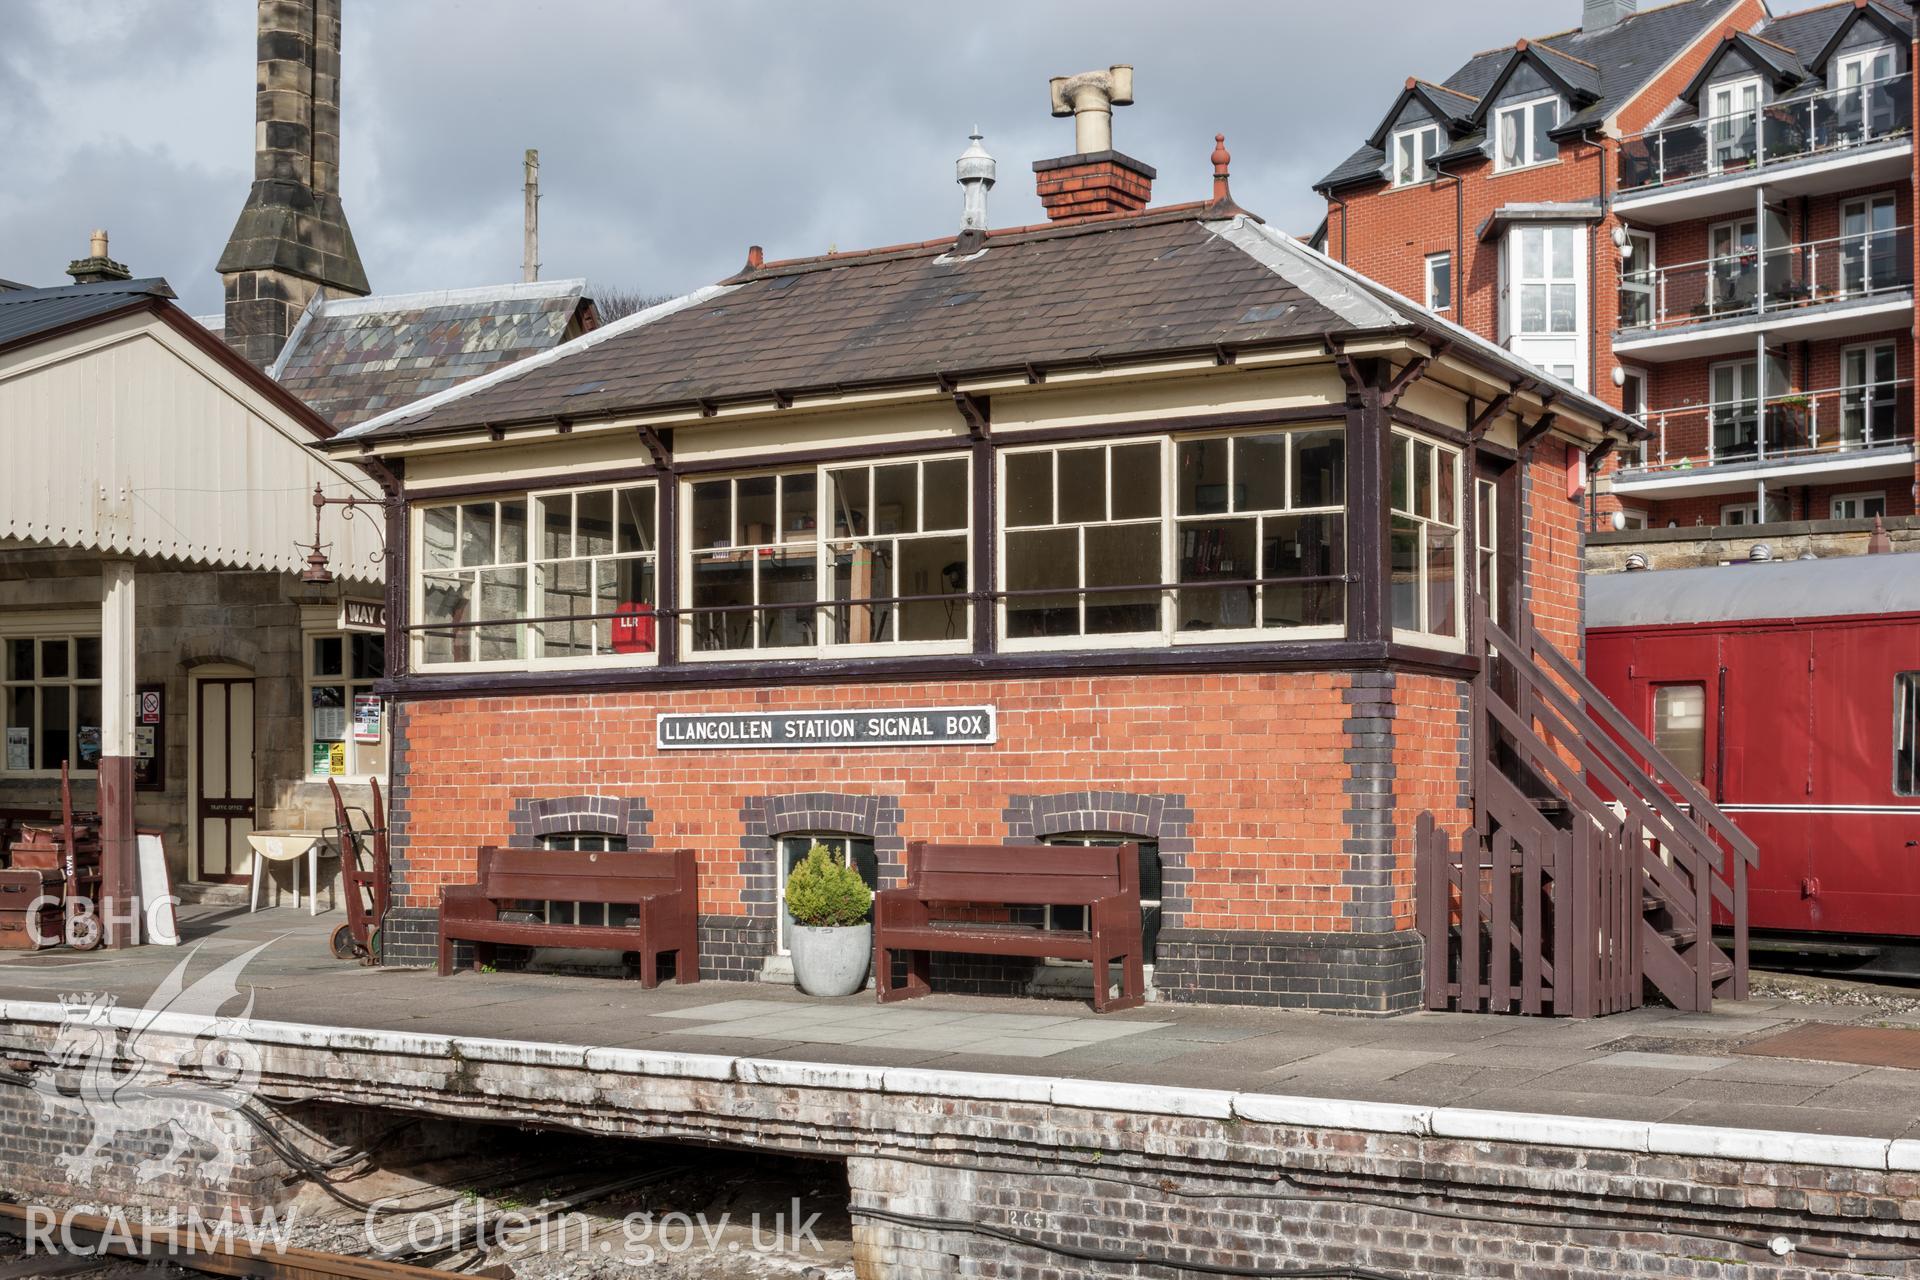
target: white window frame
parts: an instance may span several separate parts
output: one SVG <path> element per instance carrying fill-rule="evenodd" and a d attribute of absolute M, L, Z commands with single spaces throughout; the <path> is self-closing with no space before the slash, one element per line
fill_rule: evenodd
<path fill-rule="evenodd" d="M 1902 233 L 1899 221 L 1897 193 L 1882 190 L 1847 198 L 1839 206 L 1839 250 L 1844 274 L 1847 266 L 1846 257 L 1851 251 L 1858 254 L 1860 281 L 1859 288 L 1850 287 L 1843 273 L 1839 291 L 1840 297 L 1870 297 L 1898 286 L 1890 282 L 1875 284 L 1870 277 L 1871 257 L 1874 241 L 1883 239 L 1897 246 Z M 1848 219 L 1856 214 L 1865 214 L 1866 228 L 1860 231 L 1846 230 Z M 1884 228 L 1874 226 L 1874 212 L 1883 208 L 1890 211 L 1890 225 Z M 1852 248 L 1857 241 L 1859 249 Z"/>
<path fill-rule="evenodd" d="M 1739 127 L 1735 122 L 1744 119 L 1758 129 L 1759 109 L 1764 103 L 1764 91 L 1759 77 L 1752 76 L 1710 84 L 1706 90 L 1708 109 L 1705 116 L 1708 127 L 1708 166 L 1710 174 L 1724 172 L 1725 161 L 1739 139 Z M 1750 91 L 1752 98 L 1751 105 L 1740 105 Z M 1728 104 L 1724 110 L 1719 105 L 1723 97 Z"/>
<path fill-rule="evenodd" d="M 1860 120 L 1864 130 L 1870 134 L 1890 121 L 1883 121 L 1878 125 L 1868 119 L 1871 106 L 1873 88 L 1900 74 L 1898 48 L 1891 44 L 1882 44 L 1852 51 L 1836 57 L 1829 74 L 1830 92 L 1838 93 L 1852 89 L 1860 95 Z M 1887 59 L 1888 71 L 1884 76 L 1871 75 L 1872 64 L 1883 57 Z M 1849 73 L 1853 73 L 1852 83 L 1848 83 Z"/>
<path fill-rule="evenodd" d="M 66 688 L 68 705 L 67 728 L 72 773 L 80 775 L 94 774 L 96 767 L 79 762 L 80 688 L 100 688 L 100 678 L 79 678 L 78 640 L 100 640 L 97 618 L 89 625 L 81 625 L 71 618 L 10 617 L 0 631 L 0 779 L 59 778 L 60 762 L 38 761 L 41 748 L 44 696 L 42 691 L 48 688 Z M 34 707 L 34 721 L 30 744 L 30 759 L 38 762 L 26 770 L 7 769 L 4 728 L 8 722 L 16 689 L 30 689 Z M 7 664 L 14 641 L 31 641 L 34 667 L 29 678 L 11 679 Z M 68 674 L 64 677 L 43 676 L 43 643 L 62 641 L 67 647 Z"/>
<path fill-rule="evenodd" d="M 1464 492 L 1462 451 L 1443 442 L 1397 428 L 1392 431 L 1390 447 L 1400 451 L 1399 460 L 1407 467 L 1406 506 L 1392 506 L 1390 515 L 1414 520 L 1418 525 L 1416 572 L 1417 627 L 1393 627 L 1393 638 L 1399 642 L 1463 652 L 1466 648 L 1465 584 L 1474 562 L 1461 538 Z M 1454 540 L 1453 609 L 1455 635 L 1431 632 L 1430 541 L 1434 529 L 1451 531 Z M 1413 509 L 1417 501 L 1415 452 L 1420 449 L 1433 449 L 1429 508 L 1424 512 Z M 1452 521 L 1445 520 L 1439 460 L 1452 458 Z M 1383 571 L 1392 574 L 1390 529 L 1388 555 Z M 1477 558 L 1478 546 L 1470 549 Z"/>
<path fill-rule="evenodd" d="M 1747 527 L 1767 523 L 1757 501 L 1723 504 L 1720 510 L 1720 527 Z M 1771 506 L 1781 500 L 1769 495 L 1768 501 Z M 1776 515 L 1781 514 L 1776 507 Z"/>
<path fill-rule="evenodd" d="M 1499 616 L 1500 588 L 1499 539 L 1501 518 L 1499 482 L 1491 477 L 1475 476 L 1472 487 L 1475 503 L 1475 557 L 1476 589 L 1492 615 Z"/>
<path fill-rule="evenodd" d="M 429 657 L 430 632 L 423 630 L 409 633 L 413 669 L 422 672 L 519 670 L 528 666 L 530 627 L 522 620 L 533 599 L 531 565 L 526 556 L 532 549 L 532 507 L 525 492 L 450 498 L 414 504 L 411 516 L 411 555 L 409 561 L 410 618 L 417 624 L 425 624 L 429 577 L 468 577 L 473 580 L 472 597 L 477 608 L 482 598 L 477 576 L 481 570 L 521 569 L 524 599 L 518 618 L 498 620 L 498 626 L 516 628 L 520 656 L 511 658 L 434 660 Z M 466 508 L 489 504 L 493 506 L 492 561 L 464 564 Z M 517 562 L 500 560 L 501 505 L 517 502 L 525 508 L 527 544 Z M 454 510 L 452 565 L 428 568 L 428 526 L 438 511 Z M 463 626 L 451 632 L 452 647 L 457 651 L 462 634 L 477 652 L 480 628 Z"/>
<path fill-rule="evenodd" d="M 1499 106 L 1494 109 L 1494 126 L 1491 139 L 1495 174 L 1513 172 L 1557 162 L 1559 158 L 1559 145 L 1551 139 L 1547 140 L 1548 154 L 1535 155 L 1532 150 L 1534 131 L 1533 113 L 1542 108 L 1549 108 L 1554 118 L 1547 130 L 1557 128 L 1562 121 L 1560 98 L 1556 95 L 1545 95 Z M 1519 131 L 1515 139 L 1524 151 L 1521 159 L 1508 161 L 1501 139 L 1508 117 L 1520 116 Z"/>
<path fill-rule="evenodd" d="M 1839 421 L 1835 424 L 1834 437 L 1842 449 L 1867 447 L 1873 412 L 1881 395 L 1897 406 L 1899 381 L 1899 347 L 1891 339 L 1844 345 L 1840 352 L 1841 389 Z M 1861 430 L 1852 439 L 1857 442 L 1848 446 L 1847 414 L 1856 407 L 1849 400 L 1857 392 L 1860 397 Z M 1865 380 L 1854 381 L 1851 376 L 1853 359 L 1858 356 Z M 1890 375 L 1885 378 L 1874 376 L 1883 356 Z"/>
<path fill-rule="evenodd" d="M 1631 253 L 1624 253 L 1620 265 L 1620 281 L 1622 294 L 1644 298 L 1648 326 L 1661 318 L 1659 278 L 1657 264 L 1657 234 L 1652 230 L 1628 227 L 1625 232 L 1629 246 L 1636 246 Z"/>
<path fill-rule="evenodd" d="M 1451 251 L 1443 251 L 1438 253 L 1427 255 L 1424 261 L 1424 301 L 1427 308 L 1435 313 L 1452 311 L 1456 288 L 1453 267 L 1453 255 Z M 1443 267 L 1446 271 L 1447 283 L 1447 301 L 1443 304 L 1436 302 L 1436 270 Z"/>
<path fill-rule="evenodd" d="M 1503 326 L 1507 348 L 1572 385 L 1586 390 L 1591 334 L 1588 322 L 1588 255 L 1583 242 L 1588 228 L 1576 223 L 1525 223 L 1510 228 L 1502 244 Z M 1555 289 L 1572 288 L 1572 327 L 1564 331 L 1552 328 Z M 1542 329 L 1525 328 L 1526 309 L 1524 303 L 1530 290 L 1540 290 Z M 1555 243 L 1563 237 L 1569 245 L 1568 274 L 1560 275 L 1554 269 Z M 1527 245 L 1534 236 L 1539 237 L 1540 261 L 1538 274 L 1527 271 Z"/>
<path fill-rule="evenodd" d="M 1886 510 L 1886 494 L 1884 490 L 1844 492 L 1832 495 L 1829 502 L 1829 519 L 1841 520 L 1870 519 L 1877 515 L 1884 517 Z M 1864 510 L 1868 504 L 1877 502 L 1880 508 L 1877 513 Z M 1851 514 L 1843 513 L 1844 504 L 1853 504 L 1857 510 Z"/>
<path fill-rule="evenodd" d="M 971 591 L 979 567 L 972 563 L 974 513 L 970 454 L 948 450 L 917 455 L 751 469 L 682 478 L 679 509 L 679 598 L 684 611 L 695 607 L 693 566 L 696 552 L 766 553 L 786 547 L 810 547 L 815 562 L 814 601 L 765 606 L 769 608 L 814 609 L 814 643 L 809 645 L 762 647 L 756 622 L 753 647 L 698 651 L 693 643 L 699 615 L 688 611 L 680 615 L 680 663 L 723 662 L 798 658 L 936 655 L 970 652 L 972 645 L 972 602 L 961 598 L 964 635 L 950 640 L 926 641 L 898 640 L 840 644 L 831 642 L 834 603 L 834 547 L 860 542 L 962 538 L 967 551 L 968 578 L 961 595 Z M 965 523 L 963 527 L 843 538 L 834 536 L 833 473 L 900 465 L 918 466 L 919 510 L 925 511 L 926 463 L 957 461 L 965 463 Z M 715 548 L 693 548 L 694 485 L 722 481 L 732 484 L 730 519 L 737 522 L 738 482 L 745 479 L 813 474 L 815 487 L 811 543 L 797 539 Z M 776 485 L 775 532 L 786 519 L 784 485 Z"/>
<path fill-rule="evenodd" d="M 355 737 L 355 697 L 374 693 L 374 683 L 384 675 L 383 671 L 370 676 L 352 675 L 352 652 L 355 636 L 384 641 L 384 637 L 364 632 L 341 631 L 336 627 L 322 627 L 302 631 L 303 710 L 305 729 L 305 779 L 312 781 L 331 779 L 344 783 L 365 783 L 368 779 L 386 777 L 392 742 L 389 705 L 382 700 L 380 753 L 384 767 L 377 770 L 365 768 L 361 758 L 363 745 Z M 318 771 L 313 766 L 312 747 L 319 739 L 316 732 L 314 690 L 324 687 L 338 687 L 344 691 L 344 735 L 346 770 L 340 774 Z M 317 641 L 338 640 L 341 648 L 340 669 L 336 674 L 321 674 L 317 668 Z"/>
<path fill-rule="evenodd" d="M 1162 857 L 1159 840 L 1121 833 L 1098 831 L 1076 831 L 1049 835 L 1041 838 L 1040 843 L 1051 846 L 1068 847 L 1113 847 L 1129 843 L 1154 845 L 1156 859 Z M 1147 898 L 1142 883 L 1140 905 L 1143 922 L 1148 908 L 1163 908 L 1164 897 Z M 1043 962 L 1049 966 L 1090 968 L 1090 961 L 1054 959 L 1049 958 Z M 1045 928 L 1056 929 L 1062 927 L 1055 919 L 1056 904 L 1050 904 L 1042 907 Z M 1078 906 L 1084 918 L 1090 907 Z M 1161 891 L 1164 895 L 1164 866 L 1163 862 Z M 1150 960 L 1146 966 L 1150 972 L 1154 965 Z M 1161 924 L 1164 929 L 1164 911 Z"/>
<path fill-rule="evenodd" d="M 1390 183 L 1395 189 L 1424 185 L 1434 180 L 1436 173 L 1433 161 L 1442 148 L 1442 132 L 1439 125 L 1431 123 L 1397 130 L 1390 136 L 1388 150 Z M 1411 156 L 1413 168 L 1410 176 L 1403 178 L 1403 159 Z M 1426 154 L 1421 143 L 1430 138 L 1433 143 L 1432 154 Z"/>
<path fill-rule="evenodd" d="M 659 614 L 659 493 L 657 481 L 647 479 L 600 485 L 536 490 L 529 494 L 529 562 L 530 566 L 529 617 L 557 616 L 545 604 L 547 566 L 586 564 L 588 576 L 587 614 L 600 612 L 597 590 L 600 568 L 628 562 L 652 566 L 652 589 L 648 600 L 635 602 L 653 609 L 654 647 L 650 651 L 630 654 L 615 652 L 611 646 L 612 619 L 572 624 L 587 629 L 594 653 L 549 656 L 546 652 L 545 624 L 532 624 L 526 642 L 531 668 L 642 666 L 657 664 L 659 638 L 667 622 Z M 580 497 L 608 492 L 612 504 L 611 551 L 580 553 Z M 652 528 L 642 532 L 642 548 L 624 551 L 619 544 L 621 494 L 626 491 L 646 492 L 652 499 Z M 549 506 L 564 501 L 571 505 L 569 555 L 549 557 L 545 552 L 546 520 Z M 597 651 L 603 627 L 607 633 L 608 651 Z"/>
<path fill-rule="evenodd" d="M 788 875 L 786 845 L 788 841 L 807 841 L 809 850 L 814 843 L 825 845 L 843 866 L 853 867 L 852 848 L 856 840 L 871 846 L 877 845 L 874 837 L 857 833 L 809 830 L 805 831 L 782 832 L 772 838 L 776 878 L 776 955 L 791 955 L 789 929 L 791 921 L 786 905 Z M 877 881 L 878 877 L 877 848 L 875 848 Z M 880 885 L 870 886 L 877 892 Z"/>
<path fill-rule="evenodd" d="M 1050 529 L 1080 529 L 1096 525 L 1156 525 L 1160 528 L 1161 583 L 1170 585 L 1159 592 L 1159 626 L 1152 630 L 1126 633 L 1087 633 L 1084 628 L 1086 602 L 1098 598 L 1081 595 L 1082 630 L 1074 635 L 1014 638 L 1008 634 L 1008 601 L 1003 595 L 996 600 L 996 626 L 1001 648 L 1006 651 L 1164 647 L 1294 639 L 1332 639 L 1346 636 L 1348 619 L 1337 625 L 1251 627 L 1188 631 L 1179 628 L 1178 577 L 1183 526 L 1223 518 L 1253 518 L 1264 531 L 1266 518 L 1338 513 L 1342 520 L 1343 560 L 1347 554 L 1346 500 L 1343 492 L 1337 505 L 1293 506 L 1295 441 L 1301 434 L 1346 427 L 1343 420 L 1331 417 L 1325 421 L 1157 436 L 1123 437 L 1109 441 L 1013 446 L 1000 450 L 997 460 L 1000 501 L 996 537 L 997 590 L 1006 590 L 1008 566 L 1007 534 Z M 1160 449 L 1161 486 L 1159 515 L 1115 521 L 1059 522 L 1057 465 L 1056 461 L 1053 523 L 1007 527 L 1007 462 L 1011 457 L 1042 452 L 1057 454 L 1085 448 L 1112 448 L 1156 443 Z M 1288 439 L 1284 508 L 1181 514 L 1178 510 L 1178 447 L 1190 440 L 1286 435 Z M 1255 618 L 1262 616 L 1265 588 L 1256 588 Z M 1196 580 L 1189 589 L 1207 591 L 1205 580 Z M 1105 471 L 1111 487 L 1112 469 L 1109 451 Z M 1076 595 L 1072 588 L 1062 588 L 1057 595 Z M 1256 531 L 1256 548 L 1264 548 L 1264 541 Z M 1077 542 L 1084 558 L 1084 533 Z M 1349 558 L 1342 572 L 1353 572 Z M 1076 581 L 1085 583 L 1084 569 Z M 1266 576 L 1255 571 L 1246 577 Z"/>
<path fill-rule="evenodd" d="M 615 910 L 617 904 L 554 900 L 543 900 L 540 905 L 543 922 L 550 924 L 581 925 L 581 906 L 598 906 L 600 920 L 587 922 L 590 927 L 612 927 L 632 919 L 635 913 L 633 906 L 622 907 L 622 917 L 616 921 Z M 576 831 L 545 834 L 539 838 L 540 849 L 551 851 L 623 852 L 628 848 L 627 837 L 615 834 Z M 563 910 L 570 918 L 556 919 L 556 908 Z"/>
<path fill-rule="evenodd" d="M 1622 506 L 1620 510 L 1622 518 L 1622 529 L 1631 529 L 1642 530 L 1649 527 L 1647 511 L 1641 509 Z"/>

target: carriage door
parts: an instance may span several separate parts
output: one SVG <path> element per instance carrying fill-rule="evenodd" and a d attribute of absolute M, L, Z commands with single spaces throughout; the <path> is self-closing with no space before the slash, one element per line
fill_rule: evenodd
<path fill-rule="evenodd" d="M 194 680 L 194 879 L 215 882 L 235 882 L 245 879 L 250 868 L 251 852 L 247 836 L 254 828 L 255 797 L 254 774 L 254 682 L 250 677 L 198 676 Z"/>

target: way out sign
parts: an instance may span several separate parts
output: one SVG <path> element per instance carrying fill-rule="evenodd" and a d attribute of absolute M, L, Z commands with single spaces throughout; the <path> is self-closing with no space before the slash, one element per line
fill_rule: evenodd
<path fill-rule="evenodd" d="M 658 716 L 655 741 L 660 749 L 751 749 L 991 744 L 997 740 L 997 714 L 994 706 L 817 711 L 786 713 L 671 713 Z"/>

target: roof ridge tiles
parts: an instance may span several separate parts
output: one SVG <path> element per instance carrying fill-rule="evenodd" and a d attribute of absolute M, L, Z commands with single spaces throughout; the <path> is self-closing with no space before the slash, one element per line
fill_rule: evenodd
<path fill-rule="evenodd" d="M 1481 100 L 1473 95 L 1441 83 L 1418 77 L 1410 77 L 1411 83 L 1440 91 L 1476 104 Z"/>

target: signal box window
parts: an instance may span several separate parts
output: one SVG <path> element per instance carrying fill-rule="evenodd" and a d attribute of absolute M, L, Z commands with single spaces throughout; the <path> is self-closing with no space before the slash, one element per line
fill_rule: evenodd
<path fill-rule="evenodd" d="M 1697 782 L 1704 780 L 1706 705 L 1704 684 L 1678 684 L 1658 687 L 1654 692 L 1654 742 L 1661 752 L 1688 777 Z"/>
<path fill-rule="evenodd" d="M 1894 792 L 1900 796 L 1920 796 L 1920 671 L 1899 673 L 1895 678 L 1894 717 Z"/>

